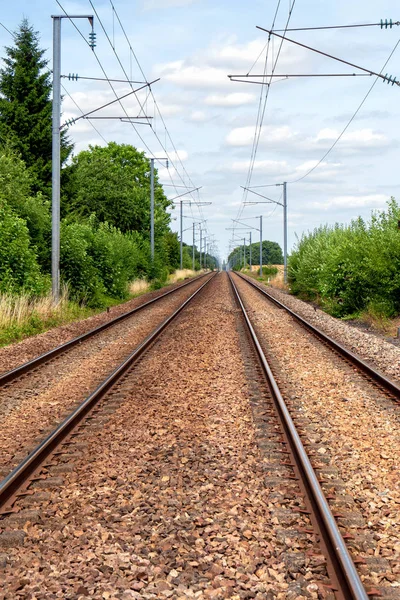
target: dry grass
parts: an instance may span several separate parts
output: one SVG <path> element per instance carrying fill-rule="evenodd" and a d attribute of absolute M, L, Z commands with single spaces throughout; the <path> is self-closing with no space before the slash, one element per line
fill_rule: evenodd
<path fill-rule="evenodd" d="M 267 277 L 266 282 L 273 287 L 279 289 L 286 291 L 289 291 L 289 286 L 284 283 L 284 265 L 267 265 L 278 268 L 278 274 Z M 251 270 L 252 274 L 257 275 L 259 271 L 259 265 L 253 265 Z"/>
<path fill-rule="evenodd" d="M 8 294 L 0 294 L 0 328 L 7 328 L 15 326 L 20 327 L 29 322 L 33 315 L 43 320 L 59 317 L 64 311 L 68 304 L 68 289 L 64 288 L 61 294 L 60 300 L 55 306 L 50 293 L 42 298 L 33 299 L 28 297 L 27 295 L 15 296 Z"/>
<path fill-rule="evenodd" d="M 189 269 L 179 269 L 169 276 L 168 283 L 176 283 L 190 277 L 192 277 L 199 273 L 199 272 Z"/>
<path fill-rule="evenodd" d="M 150 283 L 148 282 L 144 279 L 139 279 L 132 281 L 129 285 L 129 293 L 134 296 L 142 294 L 147 292 L 150 288 Z"/>

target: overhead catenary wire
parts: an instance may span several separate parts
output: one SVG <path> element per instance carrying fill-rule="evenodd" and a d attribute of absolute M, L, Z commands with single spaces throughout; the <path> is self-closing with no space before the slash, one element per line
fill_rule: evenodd
<path fill-rule="evenodd" d="M 379 77 L 376 77 L 363 99 L 350 119 L 339 135 L 330 147 L 324 154 L 320 160 L 306 173 L 302 176 L 294 180 L 288 181 L 289 184 L 297 183 L 303 180 L 311 174 L 325 159 L 332 151 L 343 136 L 352 123 L 364 104 L 371 93 L 375 86 L 378 81 Z M 381 72 L 383 71 L 391 59 L 398 47 L 400 43 L 400 39 L 399 39 L 392 50 L 389 56 L 382 67 Z"/>
<path fill-rule="evenodd" d="M 149 95 L 151 95 L 154 103 L 154 107 L 160 118 L 164 128 L 165 134 L 169 139 L 178 160 L 182 168 L 183 173 L 187 176 L 189 182 L 188 186 L 171 159 L 170 161 L 183 184 L 188 188 L 195 188 L 196 186 L 187 171 L 182 161 L 178 151 L 173 141 L 153 92 L 150 86 L 149 91 Z M 125 29 L 112 0 L 110 0 L 110 4 L 120 26 L 130 51 L 130 56 L 133 56 L 142 76 L 146 80 L 145 74 L 136 54 L 133 49 Z M 154 127 L 153 131 L 164 152 L 169 156 L 170 156 L 166 147 L 161 141 Z M 201 217 L 204 219 L 204 215 L 200 205 L 199 204 L 198 209 Z M 168 170 L 168 174 L 172 184 L 173 182 L 171 174 Z M 190 208 L 191 212 L 194 218 L 191 206 Z M 195 203 L 196 203 L 196 199 L 192 196 Z M 145 104 L 147 101 L 146 97 Z"/>

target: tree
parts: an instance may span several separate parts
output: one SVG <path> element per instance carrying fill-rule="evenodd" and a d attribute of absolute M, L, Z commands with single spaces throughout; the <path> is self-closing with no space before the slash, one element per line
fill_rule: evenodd
<path fill-rule="evenodd" d="M 99 222 L 107 222 L 124 232 L 137 231 L 144 233 L 150 230 L 150 163 L 143 153 L 132 146 L 111 142 L 106 147 L 89 146 L 89 150 L 83 151 L 73 158 L 69 176 L 69 184 L 62 201 L 62 213 L 82 218 L 95 214 Z M 156 243 L 168 230 L 170 216 L 166 209 L 172 204 L 166 197 L 158 180 L 157 172 L 155 169 L 155 227 Z"/>
<path fill-rule="evenodd" d="M 14 37 L 15 46 L 6 48 L 6 56 L 3 60 L 5 65 L 0 71 L 0 136 L 4 139 L 9 140 L 15 149 L 20 155 L 31 173 L 33 182 L 31 187 L 34 192 L 40 191 L 49 198 L 51 194 L 52 127 L 51 118 L 52 109 L 50 72 L 46 69 L 48 62 L 44 57 L 44 50 L 39 48 L 39 34 L 33 30 L 26 19 L 24 19 Z M 72 146 L 67 139 L 65 134 L 61 135 L 61 160 L 64 164 L 72 150 Z"/>

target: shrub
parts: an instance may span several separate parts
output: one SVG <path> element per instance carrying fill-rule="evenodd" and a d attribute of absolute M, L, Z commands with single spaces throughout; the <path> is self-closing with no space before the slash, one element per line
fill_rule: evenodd
<path fill-rule="evenodd" d="M 383 316 L 390 316 L 400 312 L 400 232 L 397 227 L 400 216 L 400 208 L 392 197 L 387 210 L 373 214 L 370 222 L 366 224 L 361 218 L 354 220 L 347 226 L 337 225 L 333 227 L 323 226 L 305 235 L 298 241 L 297 246 L 290 257 L 288 274 L 292 292 L 308 299 L 316 299 L 333 315 L 342 316 L 361 311 L 369 307 L 372 312 L 378 312 Z"/>

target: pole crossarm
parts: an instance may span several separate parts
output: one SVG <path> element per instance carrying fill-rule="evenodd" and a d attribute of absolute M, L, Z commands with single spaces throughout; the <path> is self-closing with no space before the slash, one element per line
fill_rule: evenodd
<path fill-rule="evenodd" d="M 251 189 L 247 187 L 239 186 L 241 187 L 247 191 L 252 193 L 267 200 L 267 202 L 256 202 L 259 203 L 273 203 L 283 206 L 283 203 L 277 201 L 263 195 L 257 192 L 255 192 Z"/>
<path fill-rule="evenodd" d="M 179 195 L 172 198 L 169 198 L 170 201 L 173 201 L 179 198 L 194 192 L 197 191 L 203 187 L 201 186 L 196 188 L 195 188 L 188 191 L 184 193 Z M 196 204 L 195 202 L 192 203 Z M 209 204 L 211 204 L 210 202 Z"/>
<path fill-rule="evenodd" d="M 270 34 L 289 42 L 304 48 L 342 63 L 365 72 L 369 74 L 380 78 L 388 83 L 395 84 L 400 87 L 400 81 L 397 81 L 395 77 L 389 77 L 373 71 L 365 68 L 340 58 L 334 56 L 312 47 L 291 39 L 285 36 L 283 36 L 271 30 L 266 29 L 259 26 L 255 26 L 259 29 Z"/>
<path fill-rule="evenodd" d="M 60 130 L 67 126 L 74 124 L 81 119 L 85 119 L 96 112 L 113 104 L 147 87 L 160 80 L 159 78 L 138 88 L 129 92 L 128 93 L 97 108 L 76 118 L 66 121 L 62 126 L 61 124 Z M 145 118 L 147 117 L 142 117 Z"/>
<path fill-rule="evenodd" d="M 236 222 L 240 224 L 245 225 L 245 228 L 255 229 L 255 230 L 259 231 L 259 228 L 252 226 L 246 224 L 238 220 L 234 219 L 234 222 Z M 255 218 L 257 217 L 253 217 L 251 218 Z"/>

